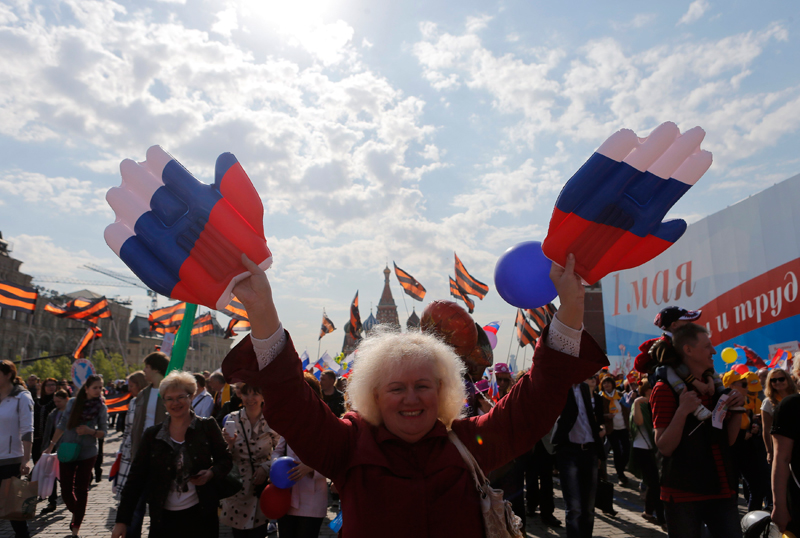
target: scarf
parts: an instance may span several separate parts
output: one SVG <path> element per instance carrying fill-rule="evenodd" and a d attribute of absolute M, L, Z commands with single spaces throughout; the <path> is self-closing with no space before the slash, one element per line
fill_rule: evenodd
<path fill-rule="evenodd" d="M 97 417 L 103 404 L 102 398 L 95 398 L 93 399 L 88 399 L 84 401 L 83 409 L 81 413 L 80 422 L 84 424 L 89 422 Z"/>
<path fill-rule="evenodd" d="M 608 394 L 604 391 L 601 392 L 602 397 L 609 401 L 609 413 L 613 415 L 620 412 L 620 407 L 618 402 L 621 398 L 620 394 L 615 390 L 612 394 Z"/>

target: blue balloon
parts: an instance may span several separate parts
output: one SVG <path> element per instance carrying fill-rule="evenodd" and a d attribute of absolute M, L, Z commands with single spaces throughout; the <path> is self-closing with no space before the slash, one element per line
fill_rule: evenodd
<path fill-rule="evenodd" d="M 272 464 L 270 470 L 270 477 L 271 483 L 280 489 L 287 489 L 292 487 L 296 482 L 289 478 L 289 472 L 297 465 L 291 457 L 286 456 L 276 459 Z"/>
<path fill-rule="evenodd" d="M 546 305 L 556 298 L 557 294 L 555 287 L 549 276 L 552 262 L 543 254 L 541 244 L 537 241 L 525 241 L 510 248 L 499 258 L 495 268 L 494 278 L 496 288 L 501 297 L 508 303 L 519 308 L 532 309 Z"/>

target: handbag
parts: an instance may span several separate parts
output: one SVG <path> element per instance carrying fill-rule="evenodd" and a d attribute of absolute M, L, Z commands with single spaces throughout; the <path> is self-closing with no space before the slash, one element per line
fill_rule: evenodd
<path fill-rule="evenodd" d="M 58 460 L 63 463 L 70 463 L 78 460 L 80 453 L 80 443 L 61 442 L 57 451 Z"/>
<path fill-rule="evenodd" d="M 614 512 L 613 503 L 613 497 L 614 489 L 612 484 L 606 480 L 602 478 L 598 480 L 595 501 L 595 507 L 605 512 Z"/>
<path fill-rule="evenodd" d="M 46 498 L 50 496 L 53 490 L 54 485 L 59 473 L 59 464 L 57 456 L 54 454 L 42 453 L 38 461 L 35 465 L 30 477 L 30 481 L 38 483 L 38 496 L 41 498 Z"/>
<path fill-rule="evenodd" d="M 247 447 L 249 459 L 250 464 L 254 480 L 256 472 L 254 467 L 252 454 L 246 432 L 243 424 L 241 418 L 241 414 L 239 414 L 239 421 L 242 431 L 244 437 L 244 441 Z M 266 487 L 269 481 L 266 478 L 261 484 L 257 484 L 253 483 L 253 493 L 255 497 L 260 499 L 261 494 Z"/>
<path fill-rule="evenodd" d="M 38 483 L 34 481 L 25 480 L 15 477 L 11 477 L 2 480 L 0 487 L 0 519 L 15 521 L 22 521 L 34 519 L 36 511 L 36 504 L 38 500 Z"/>
<path fill-rule="evenodd" d="M 487 538 L 523 538 L 521 519 L 514 513 L 509 502 L 503 499 L 503 494 L 502 490 L 492 488 L 489 481 L 486 477 L 475 459 L 466 447 L 451 429 L 447 434 L 470 469 L 477 489 L 480 495 L 480 499 L 485 531 Z"/>

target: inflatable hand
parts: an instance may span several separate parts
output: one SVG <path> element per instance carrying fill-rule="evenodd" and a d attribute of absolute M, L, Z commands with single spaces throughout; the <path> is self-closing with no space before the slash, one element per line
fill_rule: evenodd
<path fill-rule="evenodd" d="M 126 158 L 120 165 L 122 184 L 109 190 L 106 197 L 116 216 L 116 221 L 106 228 L 104 236 L 108 245 L 137 276 L 151 289 L 168 297 L 221 310 L 231 301 L 233 285 L 250 274 L 241 263 L 242 252 L 265 269 L 271 265 L 272 258 L 264 237 L 263 224 L 263 208 L 259 195 L 233 154 L 225 152 L 217 158 L 214 185 L 206 185 L 196 180 L 182 165 L 159 146 L 153 146 L 147 150 L 146 160 L 140 164 Z"/>
<path fill-rule="evenodd" d="M 564 267 L 568 253 L 576 255 L 576 272 L 590 285 L 611 272 L 636 267 L 650 260 L 664 251 L 682 236 L 687 226 L 685 221 L 679 219 L 661 222 L 667 212 L 711 166 L 712 154 L 699 148 L 706 133 L 698 126 L 681 135 L 676 124 L 668 122 L 659 126 L 646 139 L 639 139 L 631 130 L 623 129 L 610 136 L 565 185 L 557 201 L 542 249 L 548 258 Z"/>

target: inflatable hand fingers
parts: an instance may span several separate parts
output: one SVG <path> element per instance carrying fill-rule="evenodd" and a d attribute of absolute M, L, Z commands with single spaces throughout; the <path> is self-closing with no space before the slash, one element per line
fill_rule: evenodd
<path fill-rule="evenodd" d="M 639 139 L 631 130 L 623 129 L 609 137 L 567 183 L 558 198 L 542 248 L 548 258 L 563 266 L 569 253 L 576 255 L 576 271 L 588 284 L 593 284 L 610 272 L 636 267 L 658 255 L 680 238 L 686 229 L 684 220 L 661 221 L 669 210 L 710 167 L 712 160 L 711 153 L 699 149 L 705 134 L 698 126 L 681 135 L 675 123 L 668 122 L 659 126 L 645 139 Z"/>
<path fill-rule="evenodd" d="M 196 180 L 182 165 L 159 146 L 153 146 L 147 152 L 146 160 L 140 164 L 126 158 L 120 165 L 122 184 L 107 191 L 107 200 L 115 212 L 116 221 L 105 229 L 105 238 L 108 245 L 149 288 L 168 297 L 221 310 L 231 301 L 233 285 L 250 274 L 241 263 L 242 252 L 265 269 L 271 265 L 272 258 L 264 237 L 263 224 L 263 207 L 258 194 L 241 166 L 232 154 L 224 153 L 217 158 L 214 185 L 206 185 Z"/>

